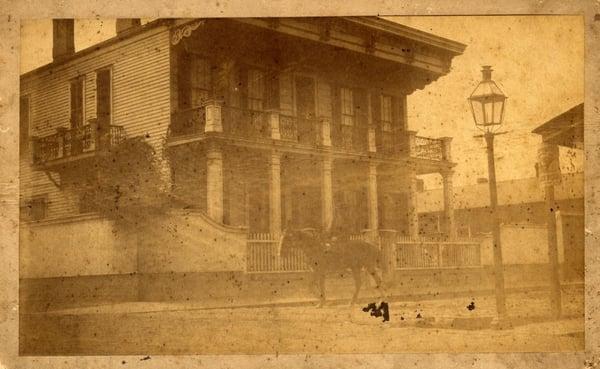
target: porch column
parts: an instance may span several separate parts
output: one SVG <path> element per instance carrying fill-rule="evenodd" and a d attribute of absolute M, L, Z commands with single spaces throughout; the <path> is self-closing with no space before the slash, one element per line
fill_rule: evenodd
<path fill-rule="evenodd" d="M 332 159 L 329 157 L 325 157 L 322 162 L 322 206 L 323 216 L 322 216 L 324 229 L 327 230 L 333 225 L 333 208 L 333 193 L 332 170 Z"/>
<path fill-rule="evenodd" d="M 408 224 L 408 235 L 412 238 L 418 237 L 419 233 L 419 226 L 417 204 L 416 198 L 417 194 L 417 173 L 415 168 L 410 168 L 408 171 L 408 179 L 409 183 L 408 190 L 407 208 Z"/>
<path fill-rule="evenodd" d="M 321 117 L 319 118 L 321 130 L 321 136 L 322 140 L 321 144 L 324 146 L 329 147 L 331 146 L 331 118 L 329 117 Z"/>
<path fill-rule="evenodd" d="M 369 205 L 368 203 L 369 221 L 369 229 L 374 230 L 378 229 L 379 224 L 378 217 L 378 204 L 377 181 L 377 167 L 376 163 L 369 162 L 368 175 L 368 197 Z"/>
<path fill-rule="evenodd" d="M 452 238 L 456 238 L 456 230 L 454 218 L 454 202 L 453 183 L 453 179 L 454 171 L 447 171 L 443 173 L 442 172 L 443 182 L 444 208 L 445 228 L 444 228 L 446 236 Z"/>
<path fill-rule="evenodd" d="M 214 146 L 207 150 L 207 215 L 219 223 L 223 223 L 223 161 L 221 149 Z"/>
<path fill-rule="evenodd" d="M 222 120 L 221 113 L 221 102 L 215 99 L 211 99 L 206 102 L 205 107 L 205 115 L 206 113 L 205 122 L 205 132 L 223 132 Z"/>
<path fill-rule="evenodd" d="M 281 196 L 281 159 L 280 154 L 275 152 L 271 154 L 270 161 L 270 184 L 269 188 L 270 196 L 270 233 L 276 236 L 281 234 L 282 228 L 281 219 L 282 215 Z"/>
<path fill-rule="evenodd" d="M 281 138 L 280 131 L 280 118 L 279 113 L 277 110 L 271 109 L 272 110 L 267 110 L 267 113 L 269 122 L 269 126 L 271 130 L 271 138 L 274 139 L 279 139 Z"/>
<path fill-rule="evenodd" d="M 452 137 L 441 137 L 440 139 L 442 142 L 442 159 L 446 161 L 451 162 L 452 160 L 451 149 Z"/>

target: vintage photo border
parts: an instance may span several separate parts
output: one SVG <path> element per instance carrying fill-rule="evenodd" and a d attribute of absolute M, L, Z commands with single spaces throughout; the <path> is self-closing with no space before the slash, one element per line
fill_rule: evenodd
<path fill-rule="evenodd" d="M 238 368 L 321 367 L 332 368 L 377 367 L 382 369 L 395 367 L 426 368 L 600 368 L 600 333 L 598 315 L 600 272 L 600 250 L 597 246 L 599 241 L 600 225 L 596 218 L 599 212 L 596 190 L 600 185 L 598 162 L 600 135 L 599 73 L 600 67 L 600 0 L 553 1 L 535 0 L 505 0 L 497 4 L 471 0 L 417 0 L 412 2 L 396 0 L 340 0 L 332 1 L 274 0 L 261 2 L 237 0 L 217 0 L 207 1 L 181 0 L 175 1 L 143 0 L 113 1 L 37 0 L 26 2 L 15 0 L 0 0 L 1 17 L 0 30 L 0 219 L 0 369 L 37 367 L 68 368 L 100 367 L 187 368 L 193 367 Z M 18 350 L 18 187 L 18 120 L 20 19 L 27 18 L 201 17 L 307 16 L 324 15 L 487 15 L 492 14 L 520 15 L 539 14 L 577 14 L 584 17 L 585 27 L 585 213 L 586 251 L 585 352 L 578 353 L 434 354 L 288 355 L 153 356 L 148 359 L 142 356 L 18 357 Z"/>

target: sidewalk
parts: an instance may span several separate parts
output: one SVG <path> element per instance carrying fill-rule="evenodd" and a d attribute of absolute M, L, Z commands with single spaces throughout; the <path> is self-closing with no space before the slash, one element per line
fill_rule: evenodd
<path fill-rule="evenodd" d="M 564 295 L 564 317 L 558 320 L 549 319 L 549 307 L 544 291 L 508 294 L 507 301 L 510 324 L 500 329 L 491 326 L 495 313 L 495 300 L 494 295 L 432 299 L 417 301 L 388 299 L 390 320 L 386 322 L 361 310 L 371 301 L 363 299 L 350 309 L 347 300 L 330 302 L 322 308 L 317 308 L 314 300 L 281 300 L 276 303 L 257 305 L 213 306 L 200 302 L 165 303 L 149 302 L 125 303 L 20 315 L 20 354 L 46 355 L 155 354 L 173 354 L 292 353 L 474 352 L 550 352 L 583 350 L 584 344 L 584 330 L 583 303 L 576 295 Z"/>
<path fill-rule="evenodd" d="M 496 315 L 495 297 L 490 291 L 474 293 L 470 296 L 463 293 L 459 296 L 424 295 L 412 296 L 393 295 L 386 298 L 389 305 L 391 325 L 397 322 L 425 327 L 464 329 L 488 329 Z M 64 316 L 104 314 L 149 314 L 163 312 L 180 312 L 204 310 L 236 310 L 302 308 L 314 310 L 314 314 L 329 314 L 331 309 L 345 310 L 349 308 L 349 300 L 338 295 L 328 301 L 323 309 L 316 309 L 318 300 L 314 298 L 270 298 L 264 301 L 259 301 L 255 298 L 234 298 L 206 301 L 166 302 L 128 302 L 31 313 L 26 315 Z M 508 328 L 534 322 L 548 321 L 550 316 L 548 293 L 544 290 L 526 290 L 507 293 L 506 303 L 508 314 Z M 563 291 L 563 318 L 583 318 L 583 291 L 577 288 Z M 379 304 L 380 300 L 377 291 L 371 289 L 364 292 L 354 308 L 359 309 L 373 302 Z"/>

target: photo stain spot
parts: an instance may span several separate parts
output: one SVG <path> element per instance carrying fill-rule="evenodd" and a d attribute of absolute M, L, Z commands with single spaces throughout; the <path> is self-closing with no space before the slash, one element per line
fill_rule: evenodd
<path fill-rule="evenodd" d="M 362 309 L 363 312 L 369 312 L 370 310 L 370 315 L 376 317 L 383 317 L 383 322 L 389 321 L 389 306 L 387 302 L 382 301 L 380 305 L 378 306 L 377 307 L 376 303 L 371 303 Z"/>

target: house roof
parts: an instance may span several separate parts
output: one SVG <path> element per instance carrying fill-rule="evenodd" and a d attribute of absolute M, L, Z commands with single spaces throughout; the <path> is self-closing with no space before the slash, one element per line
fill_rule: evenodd
<path fill-rule="evenodd" d="M 544 192 L 539 183 L 538 179 L 534 177 L 504 181 L 497 182 L 498 196 L 498 202 L 499 206 L 541 202 L 544 202 Z M 454 205 L 455 209 L 463 209 L 480 208 L 489 206 L 489 183 L 480 183 L 474 185 L 454 187 Z M 557 200 L 580 199 L 584 197 L 584 191 L 583 172 L 575 173 L 563 174 L 561 183 L 555 187 L 555 197 Z M 420 192 L 417 195 L 418 212 L 423 213 L 443 211 L 444 206 L 443 189 L 439 188 Z"/>
<path fill-rule="evenodd" d="M 422 42 L 438 48 L 443 49 L 455 55 L 461 54 L 465 50 L 466 46 L 465 44 L 426 32 L 413 28 L 388 20 L 378 17 L 342 17 L 350 22 L 356 23 L 374 29 L 385 32 L 416 41 Z"/>
<path fill-rule="evenodd" d="M 339 17 L 347 22 L 380 32 L 386 33 L 422 43 L 441 50 L 453 56 L 462 53 L 466 47 L 464 44 L 387 20 L 377 17 Z M 68 57 L 55 61 L 49 63 L 21 75 L 21 78 L 26 78 L 56 66 L 61 65 L 85 55 L 92 53 L 139 34 L 161 26 L 166 26 L 170 28 L 177 27 L 195 20 L 196 19 L 158 19 L 123 32 L 120 34 L 84 49 L 78 51 Z"/>
<path fill-rule="evenodd" d="M 582 147 L 583 143 L 583 128 L 584 104 L 581 103 L 555 117 L 535 128 L 532 132 L 541 135 L 544 142 L 569 147 Z"/>

